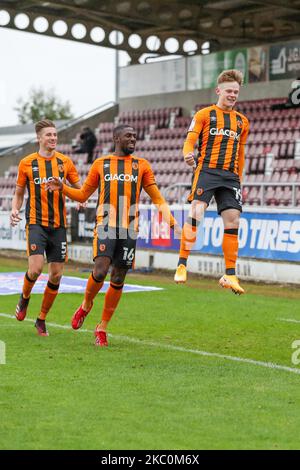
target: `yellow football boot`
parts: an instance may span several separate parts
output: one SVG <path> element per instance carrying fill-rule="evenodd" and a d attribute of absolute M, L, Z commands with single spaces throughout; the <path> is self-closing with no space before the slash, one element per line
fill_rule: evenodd
<path fill-rule="evenodd" d="M 240 285 L 237 276 L 233 275 L 225 275 L 227 274 L 223 275 L 219 281 L 219 285 L 224 288 L 230 288 L 235 294 L 240 295 L 244 293 L 245 292 L 243 288 Z"/>
<path fill-rule="evenodd" d="M 174 281 L 179 284 L 180 283 L 185 283 L 187 279 L 187 270 L 185 265 L 181 264 L 177 267 L 176 272 L 174 277 Z"/>

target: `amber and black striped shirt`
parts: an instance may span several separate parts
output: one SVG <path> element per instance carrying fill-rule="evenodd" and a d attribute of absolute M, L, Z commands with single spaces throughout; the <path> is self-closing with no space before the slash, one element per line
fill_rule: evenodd
<path fill-rule="evenodd" d="M 138 231 L 138 207 L 141 190 L 156 186 L 154 174 L 148 161 L 142 158 L 131 155 L 125 156 L 107 155 L 94 161 L 85 180 L 81 189 L 77 190 L 72 188 L 64 187 L 63 192 L 69 197 L 78 201 L 84 201 L 98 188 L 98 195 L 96 219 L 97 225 L 101 225 L 126 228 L 133 227 L 134 230 Z M 162 197 L 160 203 L 166 203 Z M 174 218 L 170 216 L 171 223 Z"/>
<path fill-rule="evenodd" d="M 241 148 L 245 145 L 249 129 L 249 121 L 244 115 L 234 110 L 228 111 L 224 111 L 216 105 L 214 105 L 201 109 L 196 113 L 188 130 L 188 136 L 184 146 L 184 155 L 190 151 L 194 151 L 194 145 L 198 138 L 198 169 L 213 168 L 227 170 L 239 175 L 239 157 Z"/>
<path fill-rule="evenodd" d="M 45 183 L 51 180 L 55 176 L 60 178 L 63 182 L 67 180 L 72 184 L 77 183 L 80 179 L 72 160 L 68 157 L 56 151 L 52 157 L 47 158 L 35 153 L 27 156 L 21 160 L 18 168 L 17 185 L 23 187 L 27 186 L 28 192 L 28 198 L 26 206 L 26 224 L 36 224 L 52 228 L 66 227 L 66 220 L 65 197 L 62 193 L 57 191 L 51 192 L 45 190 Z"/>

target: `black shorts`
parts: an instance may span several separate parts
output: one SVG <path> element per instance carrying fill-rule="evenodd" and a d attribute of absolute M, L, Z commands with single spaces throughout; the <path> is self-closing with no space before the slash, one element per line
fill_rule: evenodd
<path fill-rule="evenodd" d="M 188 198 L 189 202 L 196 200 L 202 201 L 209 204 L 214 195 L 216 201 L 218 214 L 227 209 L 236 209 L 242 212 L 242 200 L 239 176 L 227 170 L 217 169 L 204 169 L 200 171 L 197 179 L 195 189 Z M 195 182 L 196 172 L 193 181 L 193 187 Z"/>
<path fill-rule="evenodd" d="M 66 230 L 64 227 L 56 228 L 51 228 L 39 225 L 29 225 L 26 227 L 27 249 L 27 256 L 39 254 L 43 256 L 46 252 L 47 261 L 48 263 L 53 262 L 63 262 L 67 261 L 67 247 Z"/>
<path fill-rule="evenodd" d="M 109 227 L 105 228 L 101 226 L 97 226 L 94 231 L 93 252 L 93 259 L 99 256 L 105 256 L 111 258 L 112 266 L 128 269 L 132 268 L 134 263 L 137 237 L 137 232 L 129 231 L 126 229 Z"/>

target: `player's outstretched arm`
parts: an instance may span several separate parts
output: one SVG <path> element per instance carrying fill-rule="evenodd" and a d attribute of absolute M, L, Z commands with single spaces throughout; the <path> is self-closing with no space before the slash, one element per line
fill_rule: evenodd
<path fill-rule="evenodd" d="M 46 183 L 45 184 L 45 190 L 51 192 L 57 190 L 62 190 L 63 186 L 63 184 L 60 180 L 59 178 L 54 176 L 51 180 Z"/>
<path fill-rule="evenodd" d="M 156 184 L 153 184 L 144 188 L 147 193 L 162 215 L 164 221 L 168 223 L 171 228 L 173 228 L 175 233 L 180 237 L 181 235 L 181 229 L 175 218 L 173 216 L 167 203 L 161 194 Z"/>
<path fill-rule="evenodd" d="M 82 203 L 80 201 L 77 205 L 76 208 L 79 212 L 80 209 L 85 209 L 87 206 L 87 201 L 86 201 Z M 81 189 L 81 182 L 79 181 L 77 182 L 73 184 L 72 183 L 72 187 L 77 189 Z"/>
<path fill-rule="evenodd" d="M 52 177 L 54 179 L 46 183 L 45 189 L 50 191 L 57 190 L 61 190 L 63 194 L 73 200 L 83 203 L 94 193 L 97 188 L 89 185 L 84 182 L 83 186 L 79 189 L 72 188 L 61 182 L 58 177 Z"/>

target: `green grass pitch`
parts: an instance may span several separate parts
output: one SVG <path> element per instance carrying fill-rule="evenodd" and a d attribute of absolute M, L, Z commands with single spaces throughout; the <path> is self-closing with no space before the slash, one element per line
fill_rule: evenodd
<path fill-rule="evenodd" d="M 59 294 L 48 318 L 50 337 L 44 338 L 38 337 L 31 321 L 18 322 L 14 319 L 0 316 L 0 340 L 6 343 L 6 365 L 0 365 L 0 449 L 171 449 L 299 449 L 300 405 L 300 366 L 291 364 L 292 342 L 300 338 L 300 323 L 283 322 L 284 318 L 300 320 L 299 289 L 285 286 L 270 286 L 242 283 L 248 293 L 240 298 L 218 287 L 216 280 L 191 278 L 186 286 L 176 286 L 172 281 L 172 274 L 150 275 L 133 274 L 128 275 L 128 282 L 164 287 L 164 291 L 124 294 L 110 325 L 109 349 L 94 348 L 93 328 L 100 319 L 104 296 L 99 294 L 92 310 L 84 324 L 84 332 L 50 326 L 51 323 L 69 326 L 72 314 L 81 302 L 82 294 Z M 26 271 L 26 261 L 1 258 L 1 271 Z M 13 314 L 18 296 L 0 296 L 0 313 Z M 41 295 L 32 295 L 27 318 L 35 320 L 41 303 Z M 64 273 L 86 277 L 88 273 L 69 265 Z M 235 361 L 232 357 L 260 361 L 251 363 Z M 287 370 L 268 367 L 266 363 L 286 366 Z M 220 354 L 228 357 L 206 356 L 198 351 Z"/>

